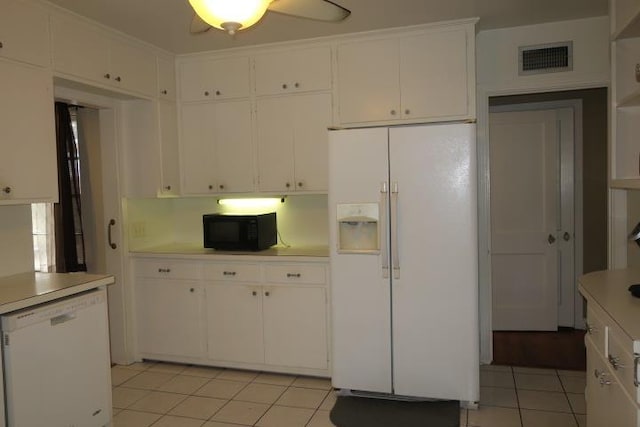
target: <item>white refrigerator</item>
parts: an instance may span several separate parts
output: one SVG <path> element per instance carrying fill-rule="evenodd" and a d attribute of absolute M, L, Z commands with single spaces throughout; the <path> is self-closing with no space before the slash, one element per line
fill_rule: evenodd
<path fill-rule="evenodd" d="M 329 200 L 332 314 L 332 382 L 334 387 L 349 391 L 364 391 L 388 395 L 457 400 L 472 405 L 479 400 L 479 332 L 478 327 L 476 162 L 475 125 L 457 123 L 385 128 L 338 130 L 329 132 Z"/>

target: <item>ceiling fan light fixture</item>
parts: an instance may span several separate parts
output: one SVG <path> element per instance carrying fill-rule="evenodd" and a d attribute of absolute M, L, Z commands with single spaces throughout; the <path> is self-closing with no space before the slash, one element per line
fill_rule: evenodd
<path fill-rule="evenodd" d="M 274 0 L 189 0 L 190 4 L 199 17 L 211 26 L 225 31 L 233 35 L 238 30 L 247 28 L 253 25 L 259 21 L 265 13 L 269 4 Z"/>

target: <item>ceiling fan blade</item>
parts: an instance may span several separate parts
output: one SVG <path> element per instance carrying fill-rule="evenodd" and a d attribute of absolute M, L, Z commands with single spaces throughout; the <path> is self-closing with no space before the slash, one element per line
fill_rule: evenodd
<path fill-rule="evenodd" d="M 325 21 L 340 21 L 352 14 L 349 10 L 329 0 L 275 0 L 269 5 L 268 10 L 270 11 L 293 16 Z"/>
<path fill-rule="evenodd" d="M 204 33 L 210 30 L 212 27 L 198 16 L 197 13 L 196 15 L 195 13 L 190 26 L 190 30 L 191 34 L 197 34 Z"/>

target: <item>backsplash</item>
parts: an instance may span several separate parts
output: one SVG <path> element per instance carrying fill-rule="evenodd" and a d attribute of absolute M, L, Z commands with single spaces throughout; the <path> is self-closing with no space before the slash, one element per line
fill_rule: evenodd
<path fill-rule="evenodd" d="M 126 200 L 129 250 L 136 250 L 168 243 L 181 243 L 202 245 L 202 214 L 224 212 L 234 213 L 232 209 L 218 205 L 217 198 L 200 198 L 133 199 Z M 286 197 L 284 203 L 279 204 L 276 210 L 279 236 L 278 244 L 285 243 L 292 246 L 327 246 L 328 240 L 327 195 L 294 195 Z"/>

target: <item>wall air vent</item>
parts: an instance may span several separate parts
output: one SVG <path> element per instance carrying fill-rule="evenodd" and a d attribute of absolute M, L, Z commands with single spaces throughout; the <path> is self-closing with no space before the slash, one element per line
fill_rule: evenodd
<path fill-rule="evenodd" d="M 518 48 L 519 64 L 519 75 L 527 75 L 568 71 L 572 71 L 573 67 L 573 45 L 572 41 L 531 46 L 522 46 Z"/>

